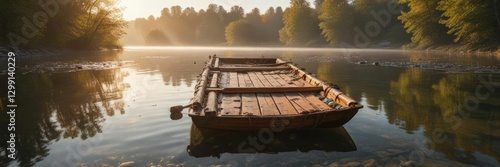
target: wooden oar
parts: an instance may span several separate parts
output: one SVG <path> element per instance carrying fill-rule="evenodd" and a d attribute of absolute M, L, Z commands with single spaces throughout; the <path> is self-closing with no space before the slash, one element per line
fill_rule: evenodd
<path fill-rule="evenodd" d="M 173 106 L 170 108 L 170 112 L 173 113 L 178 113 L 182 112 L 183 109 L 187 108 L 192 106 L 192 104 L 187 104 L 189 105 L 181 105 Z"/>

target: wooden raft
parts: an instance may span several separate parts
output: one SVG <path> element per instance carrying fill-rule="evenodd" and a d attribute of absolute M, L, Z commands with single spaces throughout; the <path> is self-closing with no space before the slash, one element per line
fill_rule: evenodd
<path fill-rule="evenodd" d="M 251 63 L 227 64 L 222 63 L 221 58 L 215 58 L 210 60 L 206 68 L 201 77 L 206 77 L 210 68 L 211 78 L 200 80 L 201 84 L 205 84 L 210 85 L 205 89 L 199 91 L 202 93 L 208 92 L 206 107 L 198 114 L 203 115 L 232 116 L 241 115 L 263 116 L 292 115 L 322 111 L 328 111 L 333 109 L 318 98 L 313 92 L 323 91 L 323 87 L 312 85 L 309 83 L 293 74 L 291 68 L 285 64 L 276 64 L 276 59 L 263 59 L 245 59 Z M 252 64 L 252 62 L 259 61 L 266 64 Z M 210 84 L 206 83 L 206 80 L 210 80 Z M 200 95 L 195 97 L 201 98 Z"/>
<path fill-rule="evenodd" d="M 252 131 L 258 131 L 264 128 L 283 127 L 283 131 L 295 130 L 305 128 L 328 127 L 338 127 L 348 122 L 363 106 L 338 89 L 317 79 L 309 74 L 287 62 L 274 58 L 219 58 L 214 55 L 210 58 L 198 79 L 195 89 L 195 94 L 189 105 L 190 109 L 189 114 L 194 124 L 199 128 Z"/>

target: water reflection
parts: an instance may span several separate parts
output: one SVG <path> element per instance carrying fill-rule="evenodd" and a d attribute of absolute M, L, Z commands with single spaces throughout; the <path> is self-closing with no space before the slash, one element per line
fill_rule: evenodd
<path fill-rule="evenodd" d="M 423 150 L 426 160 L 442 165 L 451 160 L 479 166 L 497 166 L 500 159 L 500 114 L 498 110 L 500 102 L 499 85 L 488 84 L 495 91 L 487 98 L 480 98 L 474 111 L 468 111 L 464 102 L 468 97 L 476 97 L 476 88 L 483 83 L 478 79 L 482 75 L 486 81 L 500 82 L 500 76 L 494 74 L 490 80 L 488 74 L 453 74 L 437 71 L 408 68 L 399 68 L 352 64 L 351 61 L 407 61 L 420 62 L 429 60 L 456 63 L 476 63 L 484 65 L 498 64 L 498 58 L 448 55 L 401 51 L 384 52 L 380 51 L 363 51 L 357 52 L 329 50 L 253 50 L 196 49 L 182 48 L 176 50 L 144 48 L 114 52 L 102 52 L 96 57 L 75 56 L 43 58 L 32 62 L 22 61 L 30 66 L 40 60 L 57 62 L 82 63 L 108 61 L 121 62 L 120 69 L 92 70 L 53 74 L 33 73 L 17 76 L 17 132 L 18 164 L 2 155 L 0 166 L 49 166 L 55 161 L 65 164 L 66 147 L 77 148 L 82 141 L 89 142 L 106 135 L 101 144 L 95 147 L 90 155 L 82 156 L 84 163 L 99 166 L 100 161 L 116 166 L 123 161 L 135 161 L 137 166 L 148 166 L 151 162 L 164 166 L 182 164 L 189 166 L 223 164 L 235 160 L 241 164 L 246 163 L 248 154 L 238 154 L 238 145 L 250 136 L 258 138 L 258 134 L 246 134 L 215 132 L 203 132 L 195 128 L 190 129 L 191 121 L 188 116 L 172 115 L 177 121 L 170 121 L 168 110 L 170 106 L 187 103 L 192 96 L 193 86 L 209 54 L 216 54 L 222 57 L 281 57 L 286 60 L 290 60 L 311 72 L 317 74 L 318 78 L 338 85 L 352 97 L 366 106 L 345 128 L 356 143 L 345 138 L 344 132 L 332 129 L 275 135 L 276 140 L 257 152 L 258 160 L 259 164 L 310 166 L 319 164 L 324 166 L 336 162 L 343 164 L 353 161 L 373 160 L 382 165 L 387 163 L 387 158 L 407 158 Z M 7 117 L 1 116 L 0 136 L 2 141 L 8 140 Z M 0 103 L 5 107 L 7 94 L 1 94 Z M 0 92 L 6 92 L 6 82 L 0 82 Z M 110 130 L 104 125 L 110 122 L 117 126 Z M 483 94 L 489 90 L 485 85 L 479 92 Z M 0 150 L 5 150 L 7 144 L 0 144 Z M 3 113 L 7 108 L 0 108 Z M 189 152 L 185 151 L 189 144 Z M 0 76 L 3 81 L 6 76 Z M 95 53 L 82 53 L 90 55 Z"/>
<path fill-rule="evenodd" d="M 356 150 L 356 145 L 344 127 L 323 129 L 303 130 L 303 131 L 279 133 L 265 133 L 263 132 L 257 133 L 224 131 L 208 129 L 200 129 L 192 124 L 190 132 L 190 145 L 187 147 L 189 155 L 196 157 L 220 157 L 224 153 L 265 153 L 276 154 L 282 152 L 294 152 L 298 151 L 303 152 L 308 152 L 314 150 L 320 150 L 326 152 L 348 152 Z"/>
<path fill-rule="evenodd" d="M 123 82 L 123 77 L 127 75 L 119 69 L 109 69 L 111 70 L 89 71 L 82 71 L 70 73 L 44 74 L 28 74 L 18 77 L 16 83 L 16 90 L 17 96 L 16 103 L 19 107 L 16 110 L 16 147 L 18 150 L 17 160 L 20 166 L 32 166 L 46 157 L 49 153 L 50 149 L 49 145 L 54 141 L 58 141 L 62 138 L 79 138 L 83 140 L 94 136 L 102 131 L 101 127 L 105 120 L 105 115 L 112 116 L 117 112 L 125 114 L 122 91 L 125 89 Z M 7 141 L 9 133 L 6 127 L 1 129 L 2 141 Z M 0 166 L 7 166 L 12 160 L 5 158 Z M 7 125 L 8 120 L 2 117 L 1 121 L 1 125 Z M 8 145 L 2 144 L 0 150 L 5 150 Z M 5 95 L 2 95 L 2 100 L 6 99 Z M 2 88 L 6 88 L 6 85 L 1 85 Z"/>
<path fill-rule="evenodd" d="M 391 82 L 391 88 L 390 92 L 394 105 L 387 105 L 386 113 L 389 121 L 389 123 L 397 125 L 411 133 L 423 127 L 423 134 L 428 138 L 427 142 L 429 149 L 442 153 L 449 159 L 466 163 L 475 164 L 478 155 L 475 153 L 485 154 L 494 157 L 499 161 L 500 159 L 500 151 L 490 148 L 496 146 L 495 141 L 500 141 L 500 130 L 497 125 L 500 123 L 499 115 L 494 113 L 492 103 L 498 104 L 498 96 L 482 101 L 478 101 L 478 106 L 483 106 L 473 111 L 466 111 L 465 105 L 470 105 L 465 103 L 466 99 L 473 96 L 477 86 L 481 84 L 477 79 L 481 75 L 461 74 L 448 74 L 438 75 L 417 69 L 408 69 L 403 72 L 398 80 Z M 436 135 L 437 131 L 442 134 Z"/>
<path fill-rule="evenodd" d="M 405 130 L 409 134 L 414 134 L 422 129 L 427 142 L 426 148 L 432 150 L 427 156 L 431 157 L 434 152 L 442 153 L 448 159 L 469 164 L 484 165 L 496 164 L 500 159 L 500 112 L 495 110 L 500 102 L 500 94 L 493 93 L 486 99 L 476 101 L 464 102 L 468 99 L 476 96 L 476 88 L 483 83 L 477 78 L 484 77 L 487 81 L 490 75 L 472 74 L 453 74 L 415 68 L 406 69 L 381 67 L 366 65 L 349 65 L 338 62 L 330 63 L 317 63 L 317 74 L 320 79 L 337 84 L 352 97 L 359 101 L 365 96 L 369 108 L 374 111 L 383 111 L 389 123 Z M 484 85 L 480 91 L 483 94 L 488 91 L 488 86 L 496 90 L 500 90 L 500 85 Z M 479 161 L 480 157 L 485 158 L 481 155 L 493 156 L 497 162 L 491 162 Z M 472 111 L 467 111 L 466 106 L 478 106 Z M 493 75 L 491 80 L 500 81 L 500 76 Z M 443 132 L 438 136 L 440 140 L 436 138 L 436 130 Z"/>

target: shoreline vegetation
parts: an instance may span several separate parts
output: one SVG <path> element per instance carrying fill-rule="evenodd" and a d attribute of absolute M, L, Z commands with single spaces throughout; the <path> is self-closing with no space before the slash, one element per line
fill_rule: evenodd
<path fill-rule="evenodd" d="M 0 39 L 0 51 L 19 49 L 20 54 L 58 53 L 79 50 L 122 49 L 123 45 L 172 46 L 210 46 L 287 47 L 310 48 L 352 48 L 357 49 L 372 48 L 455 52 L 460 53 L 483 53 L 500 55 L 500 3 L 496 0 L 486 2 L 459 0 L 455 1 L 439 0 L 420 1 L 416 0 L 374 0 L 315 0 L 312 4 L 305 0 L 291 0 L 289 7 L 271 7 L 263 13 L 257 7 L 247 13 L 241 6 L 233 6 L 227 10 L 221 5 L 211 4 L 205 9 L 196 10 L 192 7 L 173 6 L 164 8 L 159 17 L 138 18 L 132 21 L 125 21 L 122 17 L 122 9 L 117 7 L 117 0 L 81 0 L 67 2 L 51 1 L 37 4 L 29 1 L 7 3 L 0 8 L 2 25 L 6 25 L 0 32 L 4 37 Z M 460 7 L 465 5 L 472 7 L 465 10 Z"/>

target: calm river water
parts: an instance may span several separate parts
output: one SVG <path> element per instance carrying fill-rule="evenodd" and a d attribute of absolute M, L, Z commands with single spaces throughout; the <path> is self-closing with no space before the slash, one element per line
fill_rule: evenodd
<path fill-rule="evenodd" d="M 281 49 L 260 48 L 155 47 L 127 47 L 124 51 L 88 52 L 59 56 L 17 58 L 16 89 L 16 160 L 6 159 L 9 136 L 7 129 L 8 119 L 6 114 L 1 115 L 1 166 L 116 166 L 133 161 L 133 166 L 209 166 L 213 165 L 246 166 L 362 166 L 366 165 L 467 166 L 500 166 L 500 89 L 500 74 L 473 70 L 477 67 L 492 69 L 500 68 L 500 57 L 392 50 Z M 171 121 L 169 107 L 188 103 L 193 94 L 196 78 L 211 53 L 223 57 L 280 57 L 285 60 L 290 60 L 314 74 L 321 80 L 334 83 L 365 106 L 352 120 L 341 128 L 273 134 L 269 137 L 256 133 L 237 133 L 210 131 L 201 131 L 191 125 L 191 120 L 186 114 L 179 120 Z M 0 85 L 2 114 L 7 112 L 6 74 L 2 74 Z M 372 65 L 371 62 L 380 62 L 381 66 Z M 238 152 L 243 145 L 245 152 Z M 2 59 L 2 68 L 7 60 Z M 469 69 L 464 73 L 461 67 Z M 435 70 L 441 68 L 448 70 Z"/>

